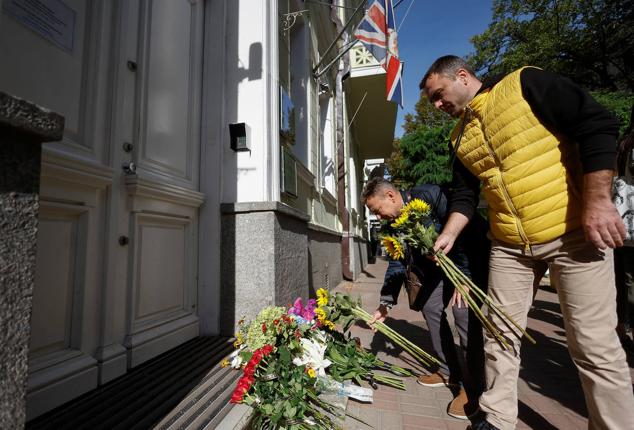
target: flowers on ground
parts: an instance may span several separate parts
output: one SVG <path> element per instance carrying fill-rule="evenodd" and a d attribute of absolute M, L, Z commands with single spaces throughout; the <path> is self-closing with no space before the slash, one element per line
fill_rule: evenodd
<path fill-rule="evenodd" d="M 372 389 L 351 385 L 351 380 L 359 384 L 366 379 L 373 387 L 377 381 L 400 389 L 406 388 L 400 377 L 414 376 L 411 371 L 384 363 L 358 345 L 350 336 L 336 330 L 335 323 L 346 323 L 346 330 L 357 316 L 351 314 L 352 305 L 350 301 L 343 300 L 339 294 L 331 295 L 327 290 L 321 289 L 317 291 L 317 300 L 311 299 L 305 302 L 299 297 L 290 307 L 266 307 L 249 323 L 240 323 L 238 327 L 236 349 L 223 364 L 242 369 L 242 373 L 231 398 L 232 403 L 245 403 L 255 409 L 255 428 L 285 429 L 332 429 L 338 427 L 333 417 L 341 418 L 347 413 L 324 401 L 320 395 L 326 393 L 350 396 L 361 401 L 372 401 Z M 398 376 L 383 375 L 376 370 L 390 372 Z"/>

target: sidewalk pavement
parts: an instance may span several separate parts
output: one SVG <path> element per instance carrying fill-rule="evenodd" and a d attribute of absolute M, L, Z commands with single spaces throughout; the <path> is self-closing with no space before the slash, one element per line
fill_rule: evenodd
<path fill-rule="evenodd" d="M 587 428 L 587 414 L 583 394 L 576 370 L 567 351 L 563 322 L 556 293 L 546 285 L 539 290 L 529 315 L 528 330 L 537 342 L 537 346 L 524 341 L 522 348 L 522 365 L 518 384 L 519 400 L 519 421 L 516 429 L 560 430 L 574 430 Z M 419 385 L 414 378 L 407 378 L 405 392 L 381 385 L 374 392 L 374 402 L 367 404 L 350 399 L 347 409 L 349 413 L 360 418 L 378 430 L 463 430 L 469 425 L 469 421 L 455 419 L 447 415 L 446 408 L 454 396 L 448 387 L 430 388 Z M 364 308 L 371 313 L 376 309 L 387 262 L 379 258 L 375 264 L 369 264 L 356 282 L 342 282 L 335 290 L 348 293 L 355 297 L 360 296 Z M 386 322 L 395 329 L 427 351 L 432 351 L 428 330 L 421 313 L 409 310 L 403 289 L 398 304 L 391 310 Z M 356 324 L 351 330 L 353 335 L 359 337 L 363 346 L 372 350 L 379 358 L 388 362 L 422 371 L 422 367 L 380 334 L 375 334 L 365 325 Z M 348 416 L 345 429 L 366 429 L 371 428 Z M 630 367 L 631 373 L 634 378 L 634 369 Z"/>

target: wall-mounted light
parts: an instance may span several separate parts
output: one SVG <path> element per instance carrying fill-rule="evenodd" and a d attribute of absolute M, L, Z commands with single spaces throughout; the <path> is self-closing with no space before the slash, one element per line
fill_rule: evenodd
<path fill-rule="evenodd" d="M 250 151 L 250 127 L 245 123 L 229 123 L 230 141 L 231 149 L 237 152 L 242 151 Z"/>

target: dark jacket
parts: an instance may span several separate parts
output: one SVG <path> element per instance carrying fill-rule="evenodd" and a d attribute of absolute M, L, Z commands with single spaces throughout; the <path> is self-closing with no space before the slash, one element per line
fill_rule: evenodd
<path fill-rule="evenodd" d="M 490 242 L 487 236 L 488 224 L 480 215 L 475 214 L 457 239 L 449 255 L 453 262 L 482 289 L 486 288 L 488 277 L 488 262 L 490 247 Z M 407 203 L 410 199 L 418 198 L 428 203 L 431 207 L 436 229 L 439 233 L 447 220 L 448 214 L 448 207 L 447 190 L 437 185 L 427 184 L 417 186 L 407 191 L 402 192 L 403 200 Z M 398 296 L 405 279 L 405 265 L 400 261 L 390 260 L 388 266 L 381 291 L 381 304 L 393 305 L 397 303 Z M 413 261 L 412 268 L 418 276 L 424 287 L 436 287 L 445 277 L 441 270 L 433 261 L 417 252 L 412 252 Z"/>

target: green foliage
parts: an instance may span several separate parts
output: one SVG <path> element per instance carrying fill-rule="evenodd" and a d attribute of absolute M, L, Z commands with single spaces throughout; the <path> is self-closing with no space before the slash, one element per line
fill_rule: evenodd
<path fill-rule="evenodd" d="M 598 91 L 590 93 L 596 100 L 616 115 L 620 122 L 620 135 L 622 136 L 629 125 L 630 117 L 634 103 L 634 93 L 620 92 L 615 92 Z"/>
<path fill-rule="evenodd" d="M 471 38 L 476 51 L 469 59 L 474 68 L 485 75 L 506 74 L 524 65 L 534 65 L 569 77 L 576 82 L 592 90 L 603 89 L 612 91 L 621 90 L 634 91 L 634 2 L 625 0 L 494 0 L 492 22 L 486 31 Z"/>
<path fill-rule="evenodd" d="M 414 114 L 409 113 L 404 116 L 404 122 L 403 127 L 405 135 L 415 133 L 420 126 L 423 125 L 429 127 L 442 127 L 454 121 L 447 114 L 435 108 L 422 93 L 416 105 Z"/>
<path fill-rule="evenodd" d="M 442 183 L 451 180 L 451 172 L 448 166 L 449 156 L 449 137 L 455 121 L 451 121 L 441 126 L 432 127 L 421 125 L 412 133 L 404 135 L 396 144 L 391 157 L 387 161 L 388 169 L 394 183 L 398 186 L 408 188 L 418 184 L 429 183 Z"/>

